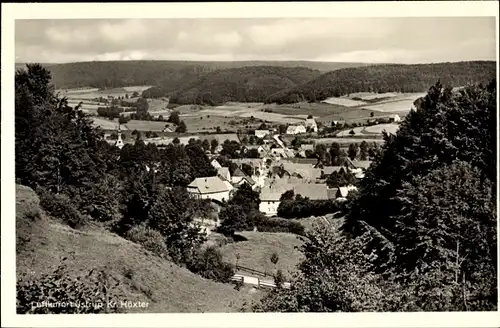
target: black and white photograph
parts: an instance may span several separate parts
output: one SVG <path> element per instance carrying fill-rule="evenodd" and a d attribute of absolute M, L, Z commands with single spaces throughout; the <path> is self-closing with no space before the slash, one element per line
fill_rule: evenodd
<path fill-rule="evenodd" d="M 74 6 L 75 16 L 54 15 L 12 18 L 12 57 L 2 60 L 2 98 L 9 93 L 10 103 L 2 103 L 2 229 L 9 224 L 9 239 L 2 234 L 2 290 L 5 270 L 11 271 L 9 300 L 2 297 L 2 306 L 11 309 L 10 327 L 26 316 L 34 325 L 48 314 L 112 314 L 127 324 L 127 317 L 136 314 L 247 314 L 246 325 L 256 316 L 268 313 L 420 313 L 469 313 L 498 314 L 498 216 L 497 149 L 498 3 L 485 1 L 479 15 L 438 15 L 461 7 L 457 2 L 432 15 L 380 15 L 374 3 L 356 3 L 357 9 L 374 5 L 373 17 L 367 8 L 363 15 L 257 16 L 174 16 L 164 3 L 165 17 L 135 17 L 132 10 L 102 18 L 117 7 L 95 7 L 96 17 L 79 16 L 77 4 L 58 4 L 68 10 Z M 185 7 L 212 10 L 210 4 L 197 3 Z M 235 13 L 245 9 L 245 3 L 229 5 Z M 74 318 L 64 326 L 79 325 Z M 5 267 L 4 251 L 11 260 Z"/>

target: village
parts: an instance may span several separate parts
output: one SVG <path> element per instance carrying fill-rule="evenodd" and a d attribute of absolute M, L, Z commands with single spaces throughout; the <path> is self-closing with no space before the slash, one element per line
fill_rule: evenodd
<path fill-rule="evenodd" d="M 199 177 L 193 180 L 187 187 L 187 191 L 197 199 L 208 199 L 219 205 L 230 200 L 235 192 L 245 183 L 260 194 L 260 200 L 259 211 L 269 217 L 277 217 L 282 195 L 286 192 L 291 190 L 296 194 L 313 201 L 318 200 L 330 200 L 340 202 L 346 201 L 350 192 L 357 191 L 356 185 L 363 177 L 371 162 L 366 156 L 356 156 L 352 159 L 348 157 L 346 152 L 332 165 L 332 160 L 326 160 L 316 153 L 314 143 L 305 143 L 295 147 L 283 140 L 291 136 L 297 136 L 318 132 L 318 125 L 314 118 L 307 118 L 303 124 L 296 124 L 288 126 L 285 134 L 280 135 L 277 128 L 255 130 L 253 135 L 240 138 L 237 134 L 199 135 L 194 135 L 182 137 L 165 137 L 143 138 L 145 144 L 151 143 L 160 147 L 172 142 L 187 145 L 192 142 L 200 142 L 205 137 L 211 140 L 217 140 L 218 145 L 206 151 L 213 167 L 218 172 L 216 176 Z M 223 151 L 224 142 L 242 144 L 241 139 L 256 138 L 256 145 L 243 145 L 229 161 L 234 164 L 231 169 L 227 163 L 222 164 L 217 160 Z M 337 186 L 329 186 L 326 179 L 334 173 L 341 174 L 350 174 L 354 179 L 348 184 L 341 183 Z M 216 230 L 220 223 L 218 219 L 214 221 L 203 219 L 200 223 L 207 235 Z M 108 140 L 120 149 L 125 145 L 118 127 L 117 141 Z M 399 116 L 395 115 L 395 122 L 399 122 Z M 324 147 L 324 151 L 330 152 L 330 148 Z"/>

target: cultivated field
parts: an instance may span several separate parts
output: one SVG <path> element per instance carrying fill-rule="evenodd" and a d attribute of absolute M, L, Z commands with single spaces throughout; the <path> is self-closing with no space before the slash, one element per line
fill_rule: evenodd
<path fill-rule="evenodd" d="M 354 131 L 356 136 L 362 136 L 381 135 L 384 130 L 388 133 L 395 134 L 399 128 L 399 124 L 379 124 L 374 126 L 364 127 L 358 127 L 351 129 L 344 130 L 337 133 L 337 136 L 342 137 L 347 137 L 351 136 L 350 131 Z"/>
<path fill-rule="evenodd" d="M 380 101 L 373 104 L 365 105 L 361 107 L 368 110 L 387 112 L 394 112 L 409 111 L 413 104 L 415 100 L 426 95 L 426 93 L 411 93 L 409 94 L 399 94 L 396 96 L 389 99 Z"/>
<path fill-rule="evenodd" d="M 346 107 L 354 107 L 361 106 L 366 104 L 365 102 L 357 100 L 353 100 L 347 97 L 331 97 L 321 101 L 324 103 L 330 104 L 343 106 Z"/>
<path fill-rule="evenodd" d="M 351 138 L 347 137 L 343 138 L 339 137 L 340 138 L 322 138 L 312 139 L 315 144 L 328 144 L 337 143 L 341 145 L 347 145 L 353 143 L 360 143 L 364 141 L 368 143 L 376 143 L 380 145 L 384 143 L 384 140 L 381 138 Z"/>

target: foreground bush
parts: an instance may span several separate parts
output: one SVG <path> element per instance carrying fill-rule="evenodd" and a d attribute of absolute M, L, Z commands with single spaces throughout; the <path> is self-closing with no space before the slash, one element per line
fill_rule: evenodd
<path fill-rule="evenodd" d="M 223 261 L 222 253 L 214 247 L 209 247 L 202 250 L 196 251 L 187 263 L 187 268 L 192 272 L 201 275 L 202 277 L 220 282 L 226 283 L 230 282 L 235 270 L 232 264 Z"/>
<path fill-rule="evenodd" d="M 159 232 L 144 225 L 140 225 L 132 228 L 126 233 L 125 238 L 133 242 L 140 244 L 145 248 L 150 251 L 163 258 L 168 258 L 168 250 L 163 237 Z"/>
<path fill-rule="evenodd" d="M 52 217 L 60 219 L 67 224 L 72 228 L 78 229 L 84 226 L 87 222 L 87 218 L 78 211 L 78 210 L 67 196 L 62 194 L 56 194 L 43 190 L 38 192 L 40 199 L 40 204 L 47 213 Z"/>
<path fill-rule="evenodd" d="M 118 312 L 118 307 L 112 306 L 113 302 L 119 302 L 118 294 L 114 292 L 114 288 L 118 286 L 118 282 L 112 283 L 104 271 L 98 271 L 93 269 L 81 276 L 74 278 L 70 278 L 66 271 L 65 258 L 59 267 L 53 272 L 34 279 L 24 276 L 19 279 L 17 283 L 17 290 L 16 305 L 18 314 L 75 314 L 108 313 Z"/>

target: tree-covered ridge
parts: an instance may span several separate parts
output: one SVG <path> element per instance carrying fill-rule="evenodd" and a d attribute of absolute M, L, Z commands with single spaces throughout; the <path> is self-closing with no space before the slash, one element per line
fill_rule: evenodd
<path fill-rule="evenodd" d="M 202 75 L 215 70 L 257 66 L 294 67 L 304 67 L 325 72 L 348 67 L 355 67 L 369 65 L 361 63 L 310 62 L 306 61 L 245 61 L 223 62 L 181 61 L 146 60 L 138 60 L 134 61 L 99 61 L 56 64 L 44 64 L 44 67 L 50 67 L 54 82 L 58 88 L 69 88 L 86 87 L 109 88 L 139 85 L 152 85 L 160 87 L 168 92 L 172 91 L 181 86 L 194 82 Z M 24 64 L 16 64 L 16 68 L 24 68 Z"/>
<path fill-rule="evenodd" d="M 266 102 L 287 103 L 293 103 L 306 100 L 310 101 L 323 100 L 329 97 L 340 96 L 356 92 L 425 92 L 429 86 L 439 80 L 445 85 L 461 86 L 473 83 L 486 83 L 496 76 L 496 63 L 492 61 L 472 61 L 466 62 L 408 65 L 394 64 L 374 65 L 365 67 L 347 68 L 326 73 L 309 82 L 291 89 L 280 91 L 268 98 Z"/>
<path fill-rule="evenodd" d="M 320 71 L 302 67 L 287 68 L 268 66 L 256 66 L 213 71 L 203 76 L 198 81 L 177 90 L 172 96 L 170 100 L 172 103 L 183 104 L 198 104 L 219 105 L 229 101 L 246 102 L 262 102 L 270 95 L 281 90 L 290 88 L 303 83 L 307 82 L 320 75 Z"/>

